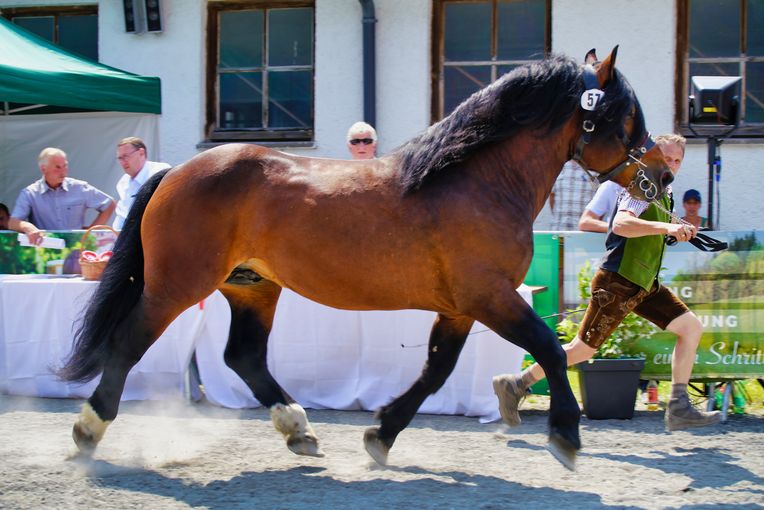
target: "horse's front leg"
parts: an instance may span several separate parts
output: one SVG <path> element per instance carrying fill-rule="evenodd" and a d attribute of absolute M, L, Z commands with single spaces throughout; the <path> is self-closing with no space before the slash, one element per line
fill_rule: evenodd
<path fill-rule="evenodd" d="M 420 376 L 408 391 L 378 411 L 377 417 L 381 422 L 381 426 L 367 429 L 364 436 L 365 448 L 375 461 L 382 465 L 386 464 L 389 451 L 398 435 L 410 422 L 426 397 L 435 392 L 442 386 L 453 370 L 474 320 L 467 317 L 459 317 L 455 318 L 439 315 L 434 323 L 429 340 L 427 360 Z"/>
<path fill-rule="evenodd" d="M 220 290 L 231 305 L 231 323 L 228 342 L 224 355 L 225 363 L 238 374 L 248 386 L 258 401 L 269 409 L 274 426 L 285 438 L 289 449 L 296 454 L 322 457 L 324 455 L 319 446 L 318 439 L 309 422 L 303 408 L 292 399 L 279 385 L 273 377 L 267 367 L 267 344 L 281 287 L 251 271 L 235 271 Z"/>
<path fill-rule="evenodd" d="M 538 316 L 517 292 L 513 289 L 503 293 L 497 292 L 492 295 L 496 298 L 485 307 L 475 312 L 476 319 L 489 327 L 502 337 L 529 352 L 542 367 L 549 383 L 551 397 L 549 423 L 550 427 L 548 450 L 567 468 L 573 470 L 575 465 L 575 455 L 581 446 L 579 432 L 580 410 L 567 378 L 567 362 L 566 355 L 556 335 Z"/>

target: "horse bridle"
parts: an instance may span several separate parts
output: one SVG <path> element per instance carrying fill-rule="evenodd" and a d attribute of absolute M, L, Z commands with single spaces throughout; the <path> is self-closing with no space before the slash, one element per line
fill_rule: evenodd
<path fill-rule="evenodd" d="M 656 200 L 659 188 L 645 175 L 644 170 L 647 166 L 641 159 L 646 153 L 656 145 L 647 130 L 638 144 L 632 145 L 630 138 L 624 132 L 621 141 L 628 150 L 626 158 L 612 169 L 604 174 L 599 174 L 595 172 L 596 176 L 592 176 L 592 171 L 582 158 L 585 147 L 590 141 L 596 125 L 591 118 L 604 92 L 598 89 L 599 85 L 594 68 L 590 65 L 585 65 L 583 73 L 585 88 L 584 95 L 595 90 L 597 99 L 590 108 L 584 107 L 584 101 L 582 95 L 582 107 L 585 111 L 582 126 L 582 133 L 578 140 L 572 157 L 589 175 L 593 180 L 597 180 L 600 184 L 617 176 L 632 164 L 636 164 L 640 167 L 635 177 L 629 185 L 629 189 L 636 183 L 644 194 L 648 202 L 652 202 L 678 223 L 688 223 L 667 210 Z M 712 252 L 725 250 L 729 247 L 726 242 L 722 242 L 704 234 L 698 233 L 689 242 L 700 250 Z M 666 244 L 671 245 L 676 244 L 677 239 L 673 237 L 666 237 Z"/>
<path fill-rule="evenodd" d="M 630 165 L 636 164 L 640 167 L 632 183 L 636 181 L 648 200 L 652 200 L 658 196 L 657 186 L 648 179 L 643 170 L 647 165 L 641 161 L 642 157 L 656 145 L 649 133 L 646 130 L 639 143 L 633 143 L 629 136 L 624 131 L 620 141 L 628 151 L 626 157 L 621 162 L 608 172 L 601 174 L 594 172 L 584 160 L 583 154 L 585 148 L 591 141 L 596 125 L 592 118 L 600 100 L 597 99 L 591 108 L 585 108 L 582 103 L 584 114 L 582 124 L 582 132 L 577 142 L 571 159 L 575 160 L 588 174 L 597 173 L 594 177 L 600 184 L 608 180 L 612 180 L 623 172 Z M 596 91 L 600 94 L 598 98 L 603 96 L 604 92 L 599 90 L 599 84 L 594 67 L 586 64 L 583 69 L 583 77 L 585 85 L 584 95 L 591 91 Z"/>

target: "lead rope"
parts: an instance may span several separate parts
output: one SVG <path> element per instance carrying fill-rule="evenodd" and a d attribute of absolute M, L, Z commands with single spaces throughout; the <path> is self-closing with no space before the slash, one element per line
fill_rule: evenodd
<path fill-rule="evenodd" d="M 568 310 L 568 311 L 551 314 L 538 317 L 543 320 L 554 317 L 565 316 L 583 312 L 587 311 L 587 307 L 574 310 Z M 410 344 L 405 344 L 401 343 L 400 346 L 402 348 L 415 348 L 424 347 L 429 345 L 428 343 Z M 487 332 L 492 331 L 490 328 L 469 332 L 468 336 Z"/>
<path fill-rule="evenodd" d="M 628 187 L 623 189 L 619 194 L 616 200 L 617 202 L 637 184 L 644 193 L 646 198 L 652 197 L 646 201 L 655 205 L 657 209 L 668 215 L 672 222 L 678 224 L 693 226 L 691 223 L 680 217 L 672 211 L 667 210 L 657 199 L 657 186 L 651 182 L 640 167 L 635 178 L 630 182 Z M 720 241 L 701 232 L 697 232 L 695 237 L 687 241 L 701 251 L 710 252 L 715 252 L 728 249 L 728 243 Z M 595 192 L 599 184 L 595 177 L 588 171 L 584 169 Z M 676 244 L 677 240 L 672 236 L 666 236 L 666 244 L 670 246 Z M 632 158 L 641 166 L 647 167 L 642 161 Z"/>
<path fill-rule="evenodd" d="M 720 241 L 712 237 L 697 231 L 695 237 L 687 241 L 700 250 L 706 252 L 715 252 L 728 249 L 728 243 Z M 667 210 L 656 198 L 648 201 L 656 206 L 656 208 L 668 215 L 674 223 L 695 227 L 691 223 L 679 217 L 672 211 Z M 639 185 L 641 190 L 650 189 L 655 189 L 654 198 L 657 194 L 657 187 L 647 179 L 641 169 L 638 173 L 637 178 L 641 179 Z M 666 236 L 666 244 L 670 246 L 674 245 L 678 242 L 676 238 L 672 236 Z M 631 189 L 635 183 L 636 179 L 630 183 L 627 191 Z M 646 181 L 648 181 L 647 185 L 642 184 Z"/>
<path fill-rule="evenodd" d="M 644 173 L 644 171 L 640 168 L 635 178 L 630 182 L 628 187 L 619 192 L 617 202 L 636 185 L 639 179 L 639 187 L 645 194 L 648 203 L 653 203 L 661 211 L 669 215 L 673 223 L 677 223 L 692 226 L 692 224 L 681 218 L 671 211 L 669 211 L 655 198 L 657 195 L 657 186 L 650 181 Z M 590 183 L 595 192 L 600 184 L 598 182 L 591 172 L 584 170 L 589 178 Z M 631 158 L 639 165 L 646 168 L 648 166 L 643 162 L 635 158 Z M 654 198 L 649 198 L 651 196 Z"/>

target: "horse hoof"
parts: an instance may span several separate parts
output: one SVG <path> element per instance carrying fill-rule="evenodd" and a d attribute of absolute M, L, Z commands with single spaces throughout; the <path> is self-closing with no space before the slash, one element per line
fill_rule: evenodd
<path fill-rule="evenodd" d="M 317 457 L 324 457 L 325 455 L 318 445 L 318 440 L 315 438 L 306 436 L 304 437 L 287 441 L 287 445 L 290 451 L 298 455 Z"/>
<path fill-rule="evenodd" d="M 364 434 L 364 445 L 367 452 L 379 465 L 386 466 L 387 464 L 387 459 L 390 449 L 391 448 L 379 438 L 379 428 L 368 428 Z"/>
<path fill-rule="evenodd" d="M 547 449 L 553 456 L 557 460 L 567 469 L 571 471 L 575 471 L 575 464 L 578 448 L 569 441 L 558 435 L 552 434 L 547 445 Z"/>
<path fill-rule="evenodd" d="M 98 443 L 92 433 L 87 432 L 83 426 L 78 422 L 73 426 L 72 435 L 73 439 L 78 449 L 82 456 L 91 456 L 93 453 Z"/>

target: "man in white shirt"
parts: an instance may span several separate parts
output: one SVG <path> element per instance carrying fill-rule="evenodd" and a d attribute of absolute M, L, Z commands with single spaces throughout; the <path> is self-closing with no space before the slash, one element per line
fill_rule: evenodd
<path fill-rule="evenodd" d="M 578 222 L 578 229 L 583 231 L 608 233 L 609 222 L 614 212 L 616 204 L 621 194 L 625 189 L 614 181 L 607 181 L 600 185 L 590 202 L 586 206 Z"/>
<path fill-rule="evenodd" d="M 145 182 L 154 174 L 161 170 L 172 167 L 165 163 L 155 162 L 147 160 L 147 150 L 144 142 L 138 137 L 129 137 L 121 140 L 117 145 L 117 158 L 125 173 L 118 182 L 116 187 L 119 197 L 116 209 L 116 217 L 113 223 L 114 229 L 121 230 L 138 191 Z"/>

